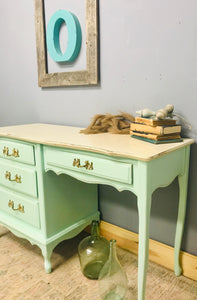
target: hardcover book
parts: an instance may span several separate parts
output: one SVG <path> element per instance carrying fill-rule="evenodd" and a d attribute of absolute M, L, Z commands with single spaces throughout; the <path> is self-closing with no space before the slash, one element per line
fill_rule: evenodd
<path fill-rule="evenodd" d="M 152 126 L 160 126 L 171 125 L 171 126 L 176 124 L 176 120 L 174 119 L 169 119 L 171 118 L 162 120 L 151 118 L 145 118 L 139 117 L 135 117 L 135 121 L 136 123 L 140 123 Z"/>
<path fill-rule="evenodd" d="M 182 138 L 176 139 L 167 140 L 163 140 L 157 141 L 159 140 L 154 140 L 146 138 L 139 136 L 132 135 L 131 137 L 136 139 L 144 141 L 155 144 L 159 144 L 170 143 L 182 142 L 183 140 Z"/>
<path fill-rule="evenodd" d="M 150 133 L 146 133 L 134 131 L 130 131 L 131 135 L 138 136 L 154 140 L 159 140 L 157 141 L 165 140 L 180 139 L 181 137 L 179 133 L 170 134 L 166 135 L 159 135 Z"/>
<path fill-rule="evenodd" d="M 171 125 L 158 126 L 154 126 L 137 123 L 131 123 L 130 125 L 130 129 L 133 131 L 143 132 L 147 133 L 151 133 L 161 135 L 171 134 L 176 133 L 180 133 L 181 131 L 181 126 L 179 125 L 175 125 L 171 126 Z"/>

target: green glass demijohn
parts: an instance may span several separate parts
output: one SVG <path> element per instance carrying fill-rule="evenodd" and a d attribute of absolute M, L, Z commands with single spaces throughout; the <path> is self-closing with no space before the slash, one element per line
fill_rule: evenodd
<path fill-rule="evenodd" d="M 91 226 L 91 235 L 83 239 L 80 243 L 78 247 L 78 251 L 81 268 L 82 272 L 87 278 L 92 279 L 98 279 L 98 278 L 100 271 L 109 257 L 109 241 L 103 237 L 100 236 L 100 232 L 99 223 L 98 221 L 93 220 Z"/>
<path fill-rule="evenodd" d="M 117 257 L 116 250 L 116 240 L 112 239 L 111 241 L 110 239 L 110 252 L 109 257 L 107 261 L 101 270 L 99 276 L 99 293 L 101 297 L 102 300 L 121 300 L 125 299 L 128 287 L 128 283 L 126 274 L 123 270 Z"/>

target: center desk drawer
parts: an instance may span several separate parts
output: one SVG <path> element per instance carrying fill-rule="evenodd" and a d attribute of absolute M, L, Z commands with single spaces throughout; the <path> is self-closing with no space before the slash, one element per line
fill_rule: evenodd
<path fill-rule="evenodd" d="M 37 201 L 33 201 L 29 200 L 29 201 L 24 197 L 16 195 L 16 193 L 10 192 L 5 191 L 3 188 L 0 188 L 0 210 L 5 212 L 10 215 L 36 227 L 40 228 L 39 207 Z"/>
<path fill-rule="evenodd" d="M 21 167 L 16 167 L 12 164 L 7 163 L 2 160 L 0 162 L 0 184 L 5 186 L 9 188 L 10 189 L 15 190 L 19 192 L 27 194 L 34 197 L 37 197 L 37 187 L 36 174 L 34 169 Z"/>
<path fill-rule="evenodd" d="M 111 159 L 105 156 L 105 157 L 99 154 L 91 155 L 88 151 L 86 155 L 86 153 L 78 152 L 74 150 L 73 151 L 62 149 L 57 149 L 48 147 L 44 147 L 44 153 L 45 165 L 49 166 L 49 170 L 51 166 L 58 167 L 90 175 L 108 179 L 128 184 L 132 184 L 132 163 L 129 163 Z"/>

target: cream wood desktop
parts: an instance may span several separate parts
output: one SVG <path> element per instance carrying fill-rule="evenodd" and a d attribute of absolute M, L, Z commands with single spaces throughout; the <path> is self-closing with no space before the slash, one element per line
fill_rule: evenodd
<path fill-rule="evenodd" d="M 184 223 L 186 204 L 190 146 L 194 141 L 190 139 L 185 139 L 181 142 L 155 145 L 134 139 L 127 135 L 117 135 L 106 133 L 91 135 L 80 134 L 80 128 L 45 124 L 32 124 L 4 127 L 0 127 L 0 222 L 18 236 L 28 239 L 31 243 L 39 246 L 44 257 L 45 272 L 51 272 L 51 265 L 50 258 L 53 250 L 58 243 L 76 235 L 95 219 L 99 219 L 97 195 L 97 184 L 111 185 L 119 191 L 128 190 L 136 195 L 139 215 L 139 241 L 138 264 L 138 300 L 145 299 L 146 274 L 148 261 L 149 235 L 149 225 L 152 193 L 159 187 L 167 186 L 178 176 L 180 195 L 175 241 L 175 275 L 181 275 L 181 268 L 179 262 L 179 255 Z"/>

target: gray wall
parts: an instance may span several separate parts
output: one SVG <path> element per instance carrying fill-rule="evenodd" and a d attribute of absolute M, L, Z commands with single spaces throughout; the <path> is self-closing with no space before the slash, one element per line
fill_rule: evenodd
<path fill-rule="evenodd" d="M 37 122 L 71 125 L 76 126 L 87 126 L 94 114 L 110 112 L 114 114 L 124 110 L 134 115 L 136 110 L 146 107 L 157 110 L 169 103 L 174 104 L 176 112 L 184 117 L 192 126 L 192 131 L 185 126 L 183 135 L 197 139 L 196 101 L 197 97 L 197 4 L 196 0 L 175 0 L 171 1 L 143 0 L 100 0 L 100 70 L 101 80 L 99 85 L 95 87 L 48 88 L 42 89 L 37 86 L 37 72 L 34 15 L 34 1 L 20 0 L 16 1 L 2 1 L 0 13 L 0 32 L 1 36 L 0 55 L 0 91 L 1 99 L 0 126 Z M 172 245 L 174 238 L 178 200 L 178 184 L 176 179 L 169 187 L 155 191 L 153 199 L 150 234 L 153 239 Z M 101 186 L 99 190 L 102 219 L 137 232 L 138 228 L 138 217 L 136 205 L 136 197 L 127 192 L 118 192 L 111 187 Z M 193 144 L 191 152 L 191 162 L 186 222 L 182 247 L 186 251 L 197 255 L 197 186 L 196 182 L 197 174 L 197 145 Z M 50 10 L 50 0 L 45 0 Z"/>

